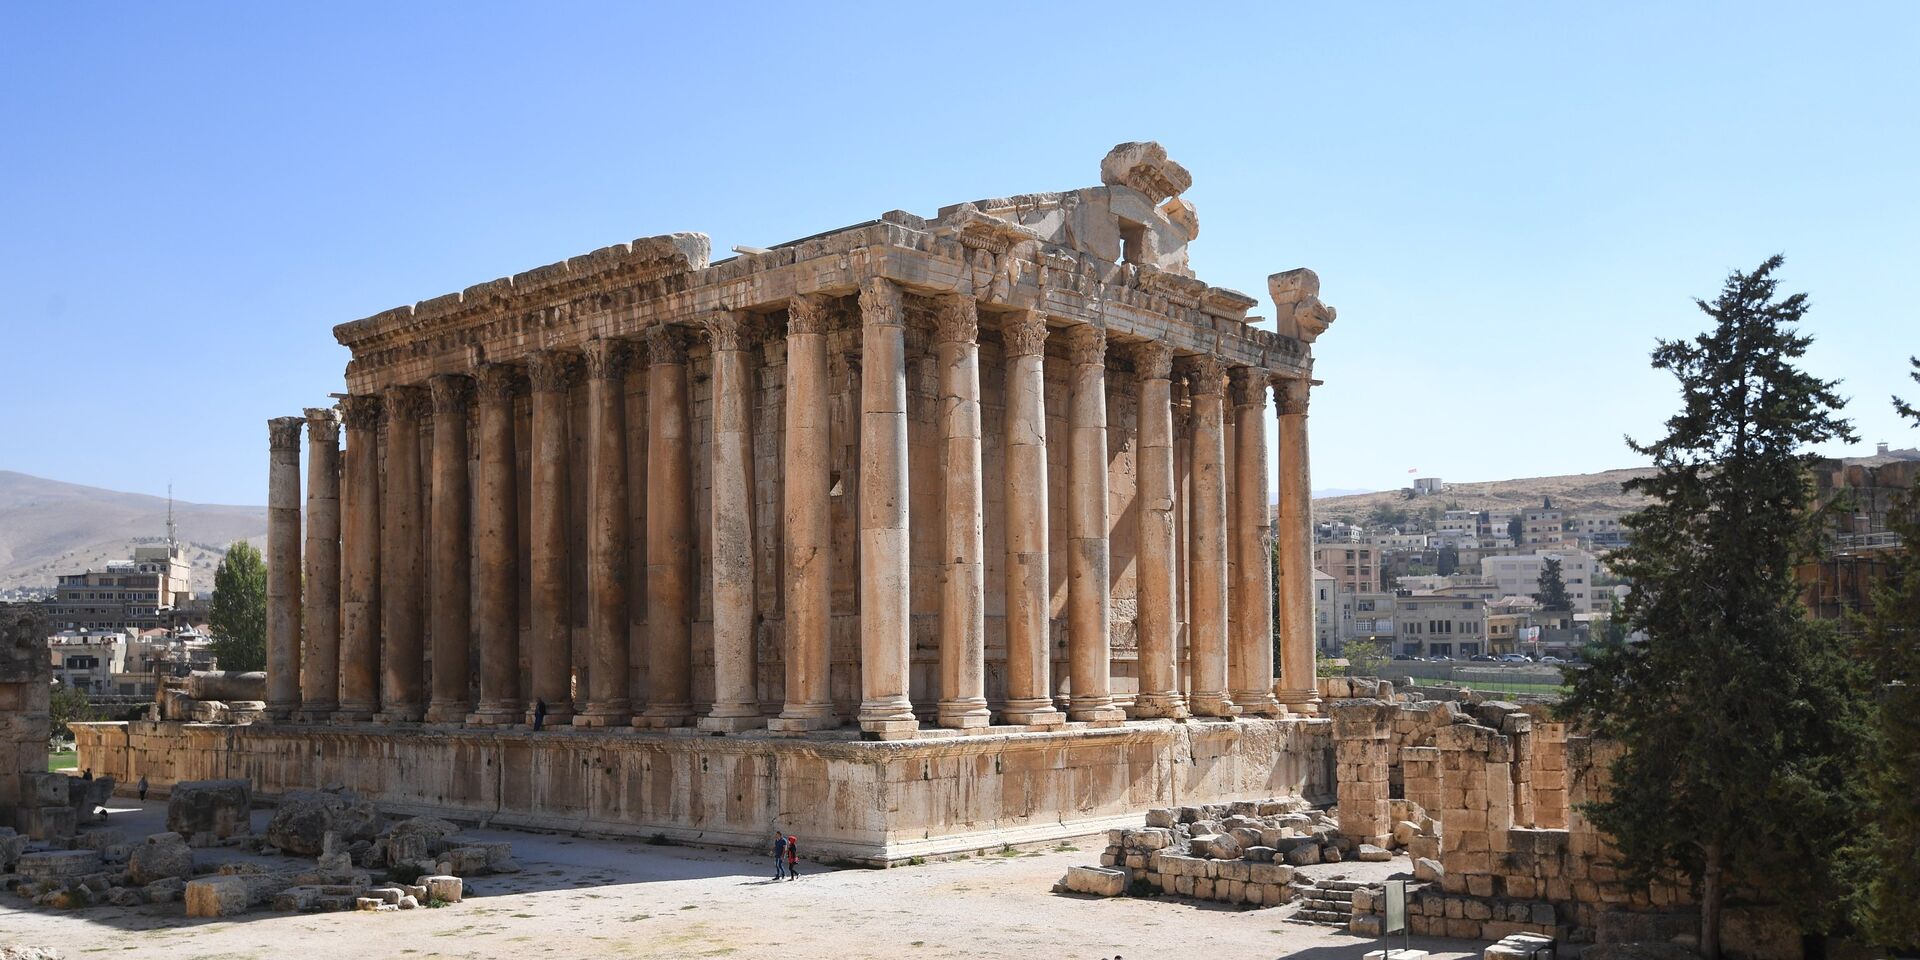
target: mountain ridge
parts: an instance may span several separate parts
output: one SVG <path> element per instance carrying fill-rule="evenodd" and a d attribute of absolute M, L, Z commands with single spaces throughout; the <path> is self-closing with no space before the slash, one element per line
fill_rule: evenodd
<path fill-rule="evenodd" d="M 0 594 L 29 588 L 51 590 L 61 575 L 102 568 L 107 562 L 131 558 L 134 546 L 164 543 L 168 499 L 49 479 L 9 470 L 0 470 Z M 266 527 L 266 507 L 173 501 L 179 541 L 193 569 L 191 583 L 195 592 L 211 591 L 213 571 L 230 543 L 243 539 L 263 544 Z"/>

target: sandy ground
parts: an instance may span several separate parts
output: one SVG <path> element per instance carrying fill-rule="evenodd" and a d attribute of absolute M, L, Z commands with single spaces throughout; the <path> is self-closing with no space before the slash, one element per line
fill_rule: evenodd
<path fill-rule="evenodd" d="M 1071 864 L 1096 863 L 1104 838 L 1084 838 L 1047 849 L 884 870 L 835 870 L 804 863 L 801 880 L 774 883 L 770 859 L 729 852 L 497 831 L 474 831 L 476 835 L 512 841 L 522 874 L 473 879 L 465 902 L 444 908 L 384 913 L 287 914 L 262 911 L 229 920 L 187 920 L 179 903 L 130 909 L 102 907 L 64 913 L 35 907 L 7 894 L 0 902 L 0 943 L 53 947 L 69 959 L 94 956 L 166 957 L 170 960 L 328 960 L 332 958 L 556 958 L 727 957 L 808 960 L 815 958 L 1112 958 L 1222 960 L 1300 956 L 1315 960 L 1358 960 L 1379 943 L 1327 928 L 1282 922 L 1289 908 L 1247 909 L 1169 898 L 1103 900 L 1050 893 L 1051 886 Z M 114 809 L 110 824 L 135 838 L 162 829 L 163 804 Z M 1436 960 L 1476 956 L 1482 944 L 1414 937 L 1412 946 L 1433 951 Z M 1342 864 L 1312 868 L 1317 876 L 1381 877 L 1406 863 Z M 202 861 L 242 858 L 228 851 L 199 851 Z"/>

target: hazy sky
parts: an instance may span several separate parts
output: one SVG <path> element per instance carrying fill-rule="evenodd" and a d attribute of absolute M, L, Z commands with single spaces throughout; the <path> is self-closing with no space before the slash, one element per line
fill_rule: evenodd
<path fill-rule="evenodd" d="M 1099 158 L 1117 141 L 1155 138 L 1192 171 L 1202 232 L 1191 253 L 1200 278 L 1261 297 L 1270 272 L 1310 265 L 1340 320 L 1318 343 L 1311 451 L 1316 488 L 1384 488 L 1420 473 L 1463 481 L 1598 470 L 1634 463 L 1620 436 L 1651 436 L 1675 401 L 1670 381 L 1645 365 L 1654 339 L 1703 329 L 1689 297 L 1714 295 L 1726 273 L 1784 251 L 1788 288 L 1812 293 L 1813 371 L 1842 379 L 1863 443 L 1920 441 L 1889 412 L 1910 354 L 1920 352 L 1920 4 L 1312 4 L 833 4 L 462 4 L 12 4 L 0 17 L 0 468 L 119 489 L 211 502 L 265 502 L 267 417 L 296 413 L 339 389 L 346 356 L 329 332 L 338 323 L 636 237 L 689 229 L 709 233 L 718 257 L 734 244 L 769 245 L 903 209 L 927 215 L 958 200 L 1095 185 Z"/>

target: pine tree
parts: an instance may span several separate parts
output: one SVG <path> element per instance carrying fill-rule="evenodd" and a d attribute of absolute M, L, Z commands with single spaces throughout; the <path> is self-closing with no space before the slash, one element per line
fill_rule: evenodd
<path fill-rule="evenodd" d="M 1815 547 L 1821 525 L 1810 475 L 1810 445 L 1853 437 L 1833 381 L 1819 380 L 1796 365 L 1812 340 L 1796 327 L 1808 310 L 1804 293 L 1776 299 L 1778 255 L 1751 273 L 1733 273 L 1715 302 L 1698 302 L 1713 328 L 1689 340 L 1659 341 L 1652 364 L 1678 379 L 1683 404 L 1657 441 L 1629 446 L 1654 461 L 1655 474 L 1628 482 L 1652 503 L 1625 520 L 1634 541 L 1612 556 L 1611 566 L 1634 583 L 1624 613 L 1644 642 L 1593 646 L 1591 667 L 1570 673 L 1566 715 L 1624 746 L 1607 799 L 1589 806 L 1588 816 L 1614 839 L 1630 875 L 1644 879 L 1677 869 L 1693 883 L 1701 914 L 1700 950 L 1710 959 L 1719 957 L 1722 908 L 1731 893 L 1771 900 L 1806 929 L 1830 929 L 1844 891 L 1837 859 L 1850 825 L 1862 711 L 1842 643 L 1830 626 L 1806 618 L 1793 567 Z"/>
<path fill-rule="evenodd" d="M 212 637 L 211 648 L 222 670 L 253 671 L 265 669 L 266 599 L 266 567 L 260 552 L 244 540 L 231 545 L 217 569 L 209 616 Z"/>
<path fill-rule="evenodd" d="M 1887 576 L 1873 591 L 1871 611 L 1859 647 L 1876 693 L 1867 783 L 1869 803 L 1860 850 L 1864 875 L 1856 917 L 1861 929 L 1878 943 L 1908 952 L 1920 951 L 1920 902 L 1912 894 L 1920 882 L 1920 555 L 1920 483 L 1896 500 L 1889 511 L 1888 529 L 1901 537 L 1902 547 L 1888 558 Z M 1896 397 L 1893 404 L 1899 413 L 1920 425 L 1920 411 Z M 1912 359 L 1913 378 L 1920 383 L 1920 359 Z"/>
<path fill-rule="evenodd" d="M 1540 603 L 1543 610 L 1549 612 L 1566 612 L 1571 610 L 1572 603 L 1564 582 L 1562 571 L 1562 561 L 1557 557 L 1547 557 L 1543 563 L 1542 570 L 1537 579 L 1538 592 L 1533 595 L 1534 599 Z"/>

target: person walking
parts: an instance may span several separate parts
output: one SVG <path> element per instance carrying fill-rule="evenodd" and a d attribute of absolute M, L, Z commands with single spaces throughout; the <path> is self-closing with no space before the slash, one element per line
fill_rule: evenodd
<path fill-rule="evenodd" d="M 795 836 L 789 835 L 784 838 L 785 842 L 787 880 L 795 880 L 798 876 L 798 865 L 797 840 Z"/>
<path fill-rule="evenodd" d="M 92 781 L 94 778 L 91 768 L 86 768 L 81 779 L 84 781 Z"/>
<path fill-rule="evenodd" d="M 542 730 L 547 711 L 547 706 L 544 702 L 544 699 L 537 698 L 533 712 L 533 731 L 538 732 Z"/>
<path fill-rule="evenodd" d="M 140 778 L 137 784 L 137 788 L 139 800 L 143 803 L 146 801 L 149 787 L 148 778 L 143 774 Z"/>
<path fill-rule="evenodd" d="M 774 835 L 773 854 L 775 869 L 774 881 L 778 881 L 786 878 L 785 873 L 789 847 L 789 838 L 776 830 Z"/>

